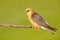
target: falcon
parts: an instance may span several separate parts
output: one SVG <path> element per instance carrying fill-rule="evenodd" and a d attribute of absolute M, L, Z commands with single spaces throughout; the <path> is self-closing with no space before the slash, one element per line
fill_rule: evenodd
<path fill-rule="evenodd" d="M 27 15 L 29 20 L 32 25 L 32 29 L 33 27 L 36 31 L 40 30 L 38 29 L 41 28 L 50 32 L 53 34 L 55 33 L 57 29 L 54 27 L 52 27 L 49 25 L 48 24 L 41 16 L 32 9 L 31 8 L 27 8 L 26 11 Z"/>

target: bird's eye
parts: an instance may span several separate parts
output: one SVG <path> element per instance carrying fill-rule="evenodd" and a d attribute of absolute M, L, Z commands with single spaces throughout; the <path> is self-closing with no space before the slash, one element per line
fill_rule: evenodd
<path fill-rule="evenodd" d="M 29 12 L 29 10 L 26 11 Z"/>

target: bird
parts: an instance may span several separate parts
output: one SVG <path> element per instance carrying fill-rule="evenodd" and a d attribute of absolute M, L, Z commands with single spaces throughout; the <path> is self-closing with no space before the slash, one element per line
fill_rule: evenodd
<path fill-rule="evenodd" d="M 46 20 L 41 17 L 41 15 L 40 15 L 31 8 L 27 8 L 26 11 L 27 15 L 29 20 L 32 25 L 32 28 L 37 31 L 39 31 L 39 28 L 41 28 L 50 32 L 53 34 L 55 33 L 57 29 L 55 27 L 51 27 L 46 21 Z"/>

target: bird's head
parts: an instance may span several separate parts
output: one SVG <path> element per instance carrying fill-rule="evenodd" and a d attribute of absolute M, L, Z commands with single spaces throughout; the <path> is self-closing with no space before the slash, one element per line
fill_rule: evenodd
<path fill-rule="evenodd" d="M 26 11 L 28 15 L 35 13 L 34 12 L 31 8 L 27 8 Z"/>

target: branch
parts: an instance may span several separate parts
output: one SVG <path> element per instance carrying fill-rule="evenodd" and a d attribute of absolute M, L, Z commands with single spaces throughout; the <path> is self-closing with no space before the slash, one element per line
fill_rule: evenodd
<path fill-rule="evenodd" d="M 19 28 L 32 28 L 32 26 L 26 26 L 14 24 L 0 24 L 0 26 L 4 27 L 8 27 Z"/>

